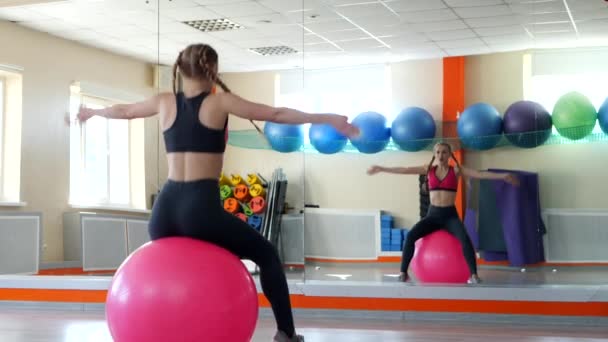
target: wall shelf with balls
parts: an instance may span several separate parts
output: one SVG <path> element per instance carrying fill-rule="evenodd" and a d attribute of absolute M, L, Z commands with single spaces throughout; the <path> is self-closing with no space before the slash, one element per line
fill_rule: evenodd
<path fill-rule="evenodd" d="M 608 98 L 597 111 L 587 97 L 577 92 L 570 92 L 559 98 L 551 114 L 538 103 L 531 101 L 518 101 L 509 106 L 502 116 L 492 105 L 485 103 L 476 103 L 466 108 L 460 115 L 457 122 L 443 122 L 435 121 L 429 112 L 420 107 L 408 107 L 401 111 L 390 124 L 383 114 L 375 112 L 364 112 L 356 116 L 351 122 L 361 130 L 361 136 L 349 140 L 332 127 L 324 124 L 311 124 L 308 134 L 309 139 L 305 139 L 305 125 L 297 125 L 266 123 L 264 127 L 264 137 L 254 130 L 230 131 L 228 143 L 232 146 L 251 149 L 268 149 L 285 153 L 294 152 L 304 152 L 330 154 L 343 152 L 372 154 L 387 151 L 402 151 L 411 152 L 431 150 L 436 142 L 443 141 L 450 143 L 457 149 L 461 148 L 480 151 L 506 147 L 523 148 L 533 148 L 545 145 L 590 143 L 608 141 Z"/>

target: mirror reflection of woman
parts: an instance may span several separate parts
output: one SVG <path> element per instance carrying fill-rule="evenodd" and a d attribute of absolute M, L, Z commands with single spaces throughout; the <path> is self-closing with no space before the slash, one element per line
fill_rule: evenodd
<path fill-rule="evenodd" d="M 397 174 L 411 174 L 426 175 L 426 186 L 430 195 L 430 206 L 426 215 L 409 230 L 402 252 L 400 280 L 405 282 L 409 279 L 407 271 L 415 250 L 415 242 L 419 239 L 441 229 L 445 229 L 459 240 L 462 246 L 463 253 L 471 274 L 468 283 L 478 283 L 482 280 L 478 277 L 475 250 L 464 225 L 460 219 L 455 206 L 458 178 L 462 176 L 474 179 L 499 179 L 514 185 L 520 185 L 515 175 L 507 173 L 497 173 L 470 169 L 461 165 L 454 156 L 450 144 L 440 142 L 435 145 L 432 159 L 428 165 L 409 167 L 386 167 L 375 165 L 369 168 L 367 174 L 372 175 L 382 172 Z M 455 161 L 456 166 L 449 165 L 450 158 Z"/>

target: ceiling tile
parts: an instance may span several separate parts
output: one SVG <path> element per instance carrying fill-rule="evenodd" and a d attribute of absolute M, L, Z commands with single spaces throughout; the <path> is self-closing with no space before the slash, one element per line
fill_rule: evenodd
<path fill-rule="evenodd" d="M 96 31 L 105 34 L 116 37 L 140 36 L 149 34 L 153 35 L 157 34 L 155 32 L 149 31 L 134 25 L 117 25 L 115 26 L 110 26 L 102 28 L 96 29 Z"/>
<path fill-rule="evenodd" d="M 413 12 L 404 12 L 398 13 L 402 20 L 407 23 L 413 23 L 434 22 L 441 21 L 454 20 L 459 19 L 455 13 L 450 9 L 445 9 L 441 10 L 419 11 Z"/>
<path fill-rule="evenodd" d="M 163 10 L 161 12 L 161 16 L 175 20 L 180 21 L 200 20 L 222 18 L 222 15 L 214 12 L 201 6 L 195 6 L 197 7 L 181 8 L 174 8 Z"/>
<path fill-rule="evenodd" d="M 608 10 L 608 2 L 604 1 L 574 0 L 567 0 L 568 7 L 574 12 L 582 10 Z"/>
<path fill-rule="evenodd" d="M 486 27 L 476 28 L 473 30 L 481 36 L 507 35 L 510 34 L 521 34 L 525 33 L 525 28 L 521 25 L 513 25 L 509 26 Z"/>
<path fill-rule="evenodd" d="M 494 36 L 482 37 L 482 40 L 486 42 L 488 45 L 505 44 L 509 44 L 532 41 L 532 39 L 530 36 L 524 33 L 524 34 L 503 35 L 499 36 Z"/>
<path fill-rule="evenodd" d="M 306 45 L 305 48 L 306 53 L 317 52 L 330 52 L 341 51 L 341 50 L 332 44 L 328 43 L 319 43 L 321 44 Z"/>
<path fill-rule="evenodd" d="M 451 7 L 465 7 L 482 6 L 497 5 L 504 4 L 503 0 L 444 0 L 447 5 Z"/>
<path fill-rule="evenodd" d="M 463 39 L 468 38 L 473 38 L 478 35 L 470 29 L 464 29 L 462 30 L 438 31 L 434 32 L 430 32 L 426 34 L 429 38 L 436 41 L 447 40 Z"/>
<path fill-rule="evenodd" d="M 310 1 L 306 0 L 263 0 L 262 1 L 258 1 L 260 4 L 275 11 L 280 12 L 285 12 L 302 10 L 306 4 L 310 5 Z M 219 2 L 220 0 L 216 0 Z"/>
<path fill-rule="evenodd" d="M 555 12 L 553 13 L 542 13 L 538 14 L 528 15 L 521 16 L 521 22 L 530 24 L 531 23 L 548 23 L 563 22 L 570 21 L 570 19 L 567 12 Z"/>
<path fill-rule="evenodd" d="M 574 28 L 570 22 L 565 22 L 563 23 L 552 23 L 548 24 L 530 25 L 525 26 L 531 34 L 535 35 L 539 33 L 564 32 L 574 32 Z"/>
<path fill-rule="evenodd" d="M 237 3 L 254 2 L 254 0 L 192 0 L 197 4 L 206 6 L 211 5 L 226 4 Z M 290 1 L 294 2 L 298 1 L 300 2 L 304 0 L 280 0 L 286 2 Z"/>
<path fill-rule="evenodd" d="M 348 21 L 343 19 L 338 19 L 340 20 L 324 21 L 307 22 L 303 25 L 310 30 L 317 33 L 320 32 L 327 32 L 343 30 L 352 29 L 357 29 L 354 25 Z"/>
<path fill-rule="evenodd" d="M 35 21 L 26 21 L 19 23 L 22 25 L 30 28 L 36 30 L 43 32 L 58 32 L 63 31 L 76 30 L 80 28 L 76 26 L 59 19 L 47 19 L 49 20 Z"/>
<path fill-rule="evenodd" d="M 398 37 L 393 37 L 390 39 L 383 38 L 382 40 L 386 43 L 393 49 L 404 50 L 402 49 L 412 50 L 416 50 L 433 49 L 437 48 L 437 44 L 433 42 L 427 41 L 420 41 L 416 42 L 410 41 L 406 39 L 401 39 Z"/>
<path fill-rule="evenodd" d="M 259 37 L 259 32 L 253 29 L 245 28 L 241 29 L 226 31 L 209 32 L 208 34 L 216 38 L 228 41 L 256 39 Z"/>
<path fill-rule="evenodd" d="M 219 14 L 225 17 L 229 17 L 250 16 L 271 13 L 276 12 L 258 3 L 254 2 L 241 2 L 237 3 L 234 3 L 218 5 L 210 5 L 206 7 L 210 10 Z"/>
<path fill-rule="evenodd" d="M 376 28 L 385 26 L 396 25 L 400 24 L 402 21 L 400 17 L 392 13 L 382 16 L 364 17 L 355 19 L 356 24 L 366 29 L 369 28 Z"/>
<path fill-rule="evenodd" d="M 316 34 L 305 34 L 303 38 L 304 44 L 317 44 L 327 42 L 327 41 L 320 36 Z"/>
<path fill-rule="evenodd" d="M 521 3 L 517 3 L 509 4 L 509 6 L 514 13 L 521 14 L 550 13 L 551 12 L 562 12 L 566 11 L 563 0 L 550 0 L 548 1 L 533 3 L 527 2 Z"/>
<path fill-rule="evenodd" d="M 608 18 L 608 10 L 584 10 L 586 11 L 581 11 L 573 12 L 572 15 L 575 21 L 576 20 L 582 20 L 601 19 Z"/>
<path fill-rule="evenodd" d="M 514 26 L 512 25 L 520 24 L 522 21 L 519 16 L 515 15 L 509 15 L 505 16 L 501 16 L 482 18 L 473 18 L 465 19 L 465 21 L 469 26 L 473 28 L 486 27 L 509 26 Z"/>
<path fill-rule="evenodd" d="M 418 23 L 410 24 L 411 29 L 415 32 L 430 32 L 443 31 L 450 30 L 463 29 L 467 28 L 467 25 L 461 20 L 452 20 L 448 21 L 434 22 L 422 23 Z"/>
<path fill-rule="evenodd" d="M 608 19 L 600 19 L 598 20 L 594 20 L 576 21 L 577 28 L 580 32 L 584 33 L 589 32 L 601 32 L 605 33 L 608 32 Z"/>
<path fill-rule="evenodd" d="M 445 41 L 440 41 L 436 42 L 437 45 L 442 48 L 457 48 L 470 47 L 485 46 L 485 44 L 481 39 L 477 38 L 470 38 L 468 39 L 453 40 Z"/>
<path fill-rule="evenodd" d="M 481 18 L 499 16 L 508 15 L 513 13 L 510 8 L 506 5 L 498 5 L 494 6 L 488 6 L 468 7 L 454 8 L 453 10 L 462 18 Z"/>
<path fill-rule="evenodd" d="M 365 49 L 372 49 L 383 46 L 380 42 L 375 39 L 367 38 L 368 39 L 349 40 L 351 41 L 337 42 L 336 44 L 346 51 L 349 51 Z"/>
<path fill-rule="evenodd" d="M 159 10 L 161 14 L 165 11 L 167 10 L 181 8 L 190 8 L 195 7 L 201 5 L 192 0 L 172 0 L 168 1 L 159 1 L 160 6 Z"/>
<path fill-rule="evenodd" d="M 319 32 L 320 35 L 331 41 L 340 41 L 358 39 L 371 37 L 360 29 L 352 29 L 350 30 L 337 31 L 327 32 Z"/>
<path fill-rule="evenodd" d="M 364 17 L 373 17 L 384 16 L 393 13 L 383 5 L 378 3 L 368 3 L 364 4 L 350 6 L 340 7 L 335 8 L 335 11 L 342 15 L 347 17 L 350 19 L 354 19 Z"/>
<path fill-rule="evenodd" d="M 334 11 L 328 8 L 324 7 L 313 7 L 315 8 L 310 8 L 300 11 L 281 12 L 293 22 L 300 23 L 306 23 L 311 22 L 332 20 L 343 19 Z"/>
<path fill-rule="evenodd" d="M 442 0 L 395 0 L 393 1 L 385 1 L 385 4 L 392 9 L 397 12 L 418 11 L 432 10 L 439 9 L 443 9 L 448 8 Z"/>
<path fill-rule="evenodd" d="M 249 27 L 267 26 L 271 26 L 293 24 L 293 21 L 287 17 L 279 13 L 269 13 L 267 14 L 250 16 L 238 17 L 234 17 L 228 18 L 231 20 L 241 25 Z M 266 22 L 270 20 L 270 23 Z"/>
<path fill-rule="evenodd" d="M 24 20 L 33 21 L 39 21 L 43 20 L 52 19 L 52 17 L 30 10 L 23 8 L 0 8 L 0 19 L 12 21 L 26 21 Z"/>
<path fill-rule="evenodd" d="M 451 56 L 468 56 L 473 55 L 486 54 L 491 52 L 491 49 L 488 47 L 482 46 L 480 47 L 450 48 L 446 48 L 445 51 Z"/>

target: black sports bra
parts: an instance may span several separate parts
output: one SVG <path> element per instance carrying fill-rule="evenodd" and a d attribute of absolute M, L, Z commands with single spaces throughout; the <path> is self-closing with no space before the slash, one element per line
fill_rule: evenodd
<path fill-rule="evenodd" d="M 199 152 L 222 153 L 225 151 L 226 143 L 225 135 L 228 121 L 227 119 L 223 129 L 216 129 L 210 128 L 202 124 L 199 120 L 199 113 L 200 107 L 203 101 L 210 93 L 204 92 L 192 98 L 186 98 L 182 92 L 176 95 L 177 112 L 175 120 L 171 127 L 163 132 L 167 153 L 174 152 Z"/>

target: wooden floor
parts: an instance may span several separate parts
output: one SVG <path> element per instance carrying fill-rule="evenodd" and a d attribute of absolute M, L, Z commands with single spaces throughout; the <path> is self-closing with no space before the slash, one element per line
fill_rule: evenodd
<path fill-rule="evenodd" d="M 522 342 L 563 342 L 570 341 L 575 342 L 608 341 L 608 327 L 582 327 L 558 325 L 542 325 L 544 326 L 480 323 L 428 322 L 424 321 L 408 322 L 394 320 L 326 319 L 305 318 L 296 320 L 299 332 L 305 335 L 307 342 L 333 342 L 337 341 L 368 342 L 450 341 L 491 342 L 513 341 Z M 14 309 L 0 309 L 0 342 L 39 342 L 43 341 L 66 342 L 108 342 L 112 341 L 105 323 L 103 311 L 73 311 Z M 270 342 L 276 327 L 271 319 L 265 317 L 260 319 L 253 341 Z"/>

